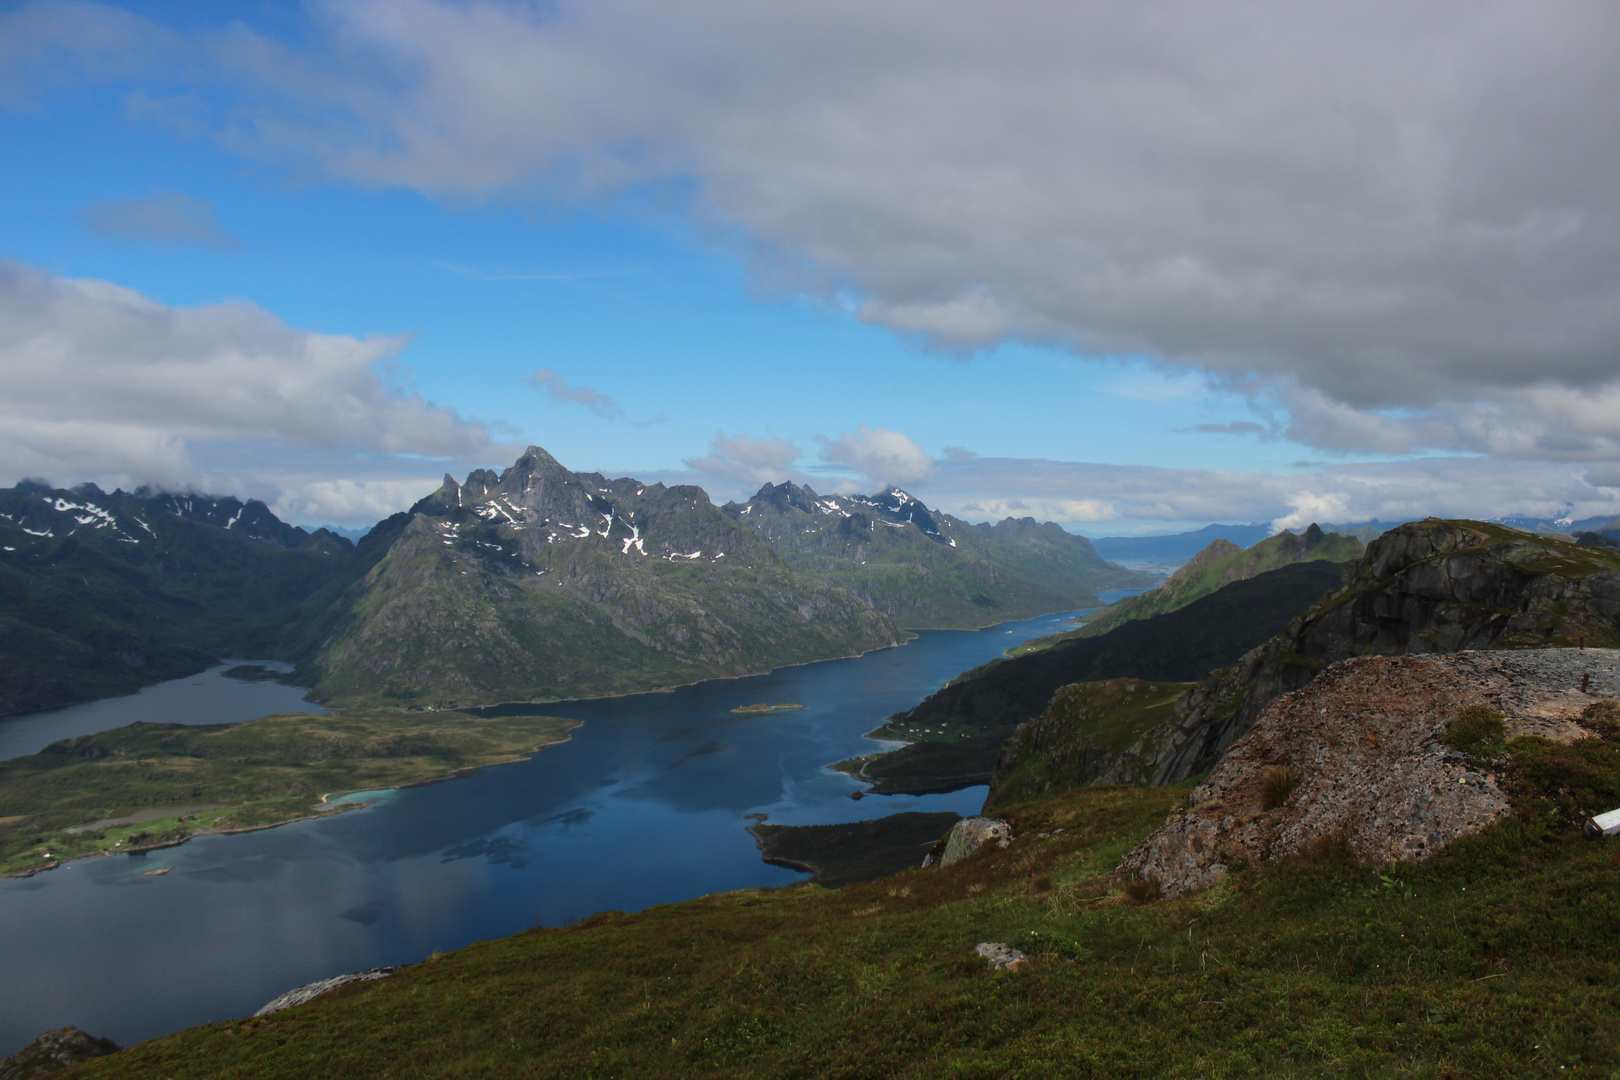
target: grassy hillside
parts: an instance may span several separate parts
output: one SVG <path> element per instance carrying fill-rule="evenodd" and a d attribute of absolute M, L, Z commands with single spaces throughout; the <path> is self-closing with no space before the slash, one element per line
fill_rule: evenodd
<path fill-rule="evenodd" d="M 1066 684 L 1122 677 L 1185 682 L 1232 662 L 1283 629 L 1300 612 L 1342 581 L 1337 563 L 1311 562 L 1291 565 L 1227 587 L 1184 608 L 1150 619 L 1132 621 L 1100 637 L 1072 640 L 1045 651 L 993 662 L 959 677 L 913 709 L 895 716 L 871 734 L 877 738 L 905 740 L 912 744 L 898 750 L 841 763 L 837 767 L 873 784 L 879 792 L 949 790 L 987 781 L 1004 742 L 1020 724 L 1043 713 L 1057 688 Z"/>
<path fill-rule="evenodd" d="M 1038 651 L 1074 637 L 1096 637 L 1132 620 L 1145 619 L 1179 609 L 1234 582 L 1241 581 L 1284 566 L 1307 561 L 1349 562 L 1361 556 L 1364 546 L 1358 538 L 1325 532 L 1313 524 L 1302 535 L 1283 531 L 1244 549 L 1224 539 L 1217 539 L 1157 587 L 1092 613 L 1078 629 L 1025 643 L 1015 654 Z"/>
<path fill-rule="evenodd" d="M 538 930 L 473 946 L 261 1019 L 223 1022 L 147 1042 L 67 1074 L 76 1078 L 258 1080 L 311 1077 L 854 1078 L 1251 1077 L 1609 1077 L 1620 1064 L 1620 917 L 1615 843 L 1590 843 L 1535 809 L 1458 843 L 1428 864 L 1368 869 L 1330 843 L 1296 861 L 1244 865 L 1210 891 L 1138 906 L 1109 875 L 1121 856 L 1188 795 L 1185 789 L 1094 788 L 1007 810 L 1018 837 L 1007 850 L 985 849 L 957 865 L 829 891 L 811 885 L 717 895 L 632 915 L 602 913 L 569 928 Z M 1032 956 L 1027 971 L 997 975 L 973 951 L 982 941 L 1006 942 Z"/>

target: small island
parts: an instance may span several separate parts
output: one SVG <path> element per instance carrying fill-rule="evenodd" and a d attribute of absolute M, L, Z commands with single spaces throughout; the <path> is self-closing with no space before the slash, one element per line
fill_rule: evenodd
<path fill-rule="evenodd" d="M 757 703 L 734 708 L 728 711 L 734 715 L 755 715 L 786 711 L 801 710 L 805 708 L 802 704 L 790 703 L 774 704 Z"/>

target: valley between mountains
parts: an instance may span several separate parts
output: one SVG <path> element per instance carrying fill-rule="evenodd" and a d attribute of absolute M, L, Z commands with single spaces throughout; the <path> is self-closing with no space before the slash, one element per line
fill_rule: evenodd
<path fill-rule="evenodd" d="M 307 995 L 287 1012 L 199 1027 L 112 1054 L 105 1044 L 55 1032 L 17 1060 L 68 1044 L 86 1047 L 82 1076 L 296 1076 L 317 1058 L 360 1075 L 391 1075 L 406 1060 L 430 1075 L 508 1073 L 540 1058 L 570 1071 L 654 1076 L 1001 1075 L 1007 1068 L 1265 1076 L 1272 1061 L 1373 1075 L 1525 1075 L 1531 1038 L 1547 1039 L 1566 1066 L 1620 1063 L 1609 1014 L 1620 957 L 1609 849 L 1593 843 L 1620 797 L 1620 557 L 1606 533 L 1534 535 L 1497 524 L 1426 519 L 1362 540 L 1313 526 L 1241 547 L 1217 540 L 1163 583 L 953 679 L 870 734 L 903 745 L 837 764 L 874 794 L 944 792 L 985 784 L 996 844 L 961 840 L 986 824 L 908 812 L 839 825 L 753 828 L 766 859 L 814 873 L 810 884 L 721 895 L 519 935 Z M 1035 612 L 1099 606 L 1095 594 L 1150 581 L 1051 524 L 963 524 L 894 489 L 871 496 L 823 496 L 797 484 L 767 485 L 750 501 L 715 507 L 700 490 L 573 473 L 533 447 L 511 469 L 452 479 L 356 543 L 280 525 L 258 503 L 22 485 L 3 495 L 8 636 L 18 702 L 148 681 L 235 650 L 280 657 L 333 713 L 208 726 L 140 725 L 62 742 L 0 766 L 0 860 L 33 872 L 103 845 L 161 847 L 210 827 L 254 828 L 319 812 L 318 794 L 421 781 L 522 756 L 569 737 L 571 720 L 477 712 L 479 704 L 621 694 L 891 647 L 918 629 L 980 626 Z M 1308 1045 L 1278 1043 L 1262 1019 L 1285 1007 Z M 781 702 L 732 708 L 741 723 L 794 709 Z M 190 801 L 177 818 L 118 814 Z M 1049 1002 L 1085 999 L 1087 1009 L 1053 1012 Z"/>

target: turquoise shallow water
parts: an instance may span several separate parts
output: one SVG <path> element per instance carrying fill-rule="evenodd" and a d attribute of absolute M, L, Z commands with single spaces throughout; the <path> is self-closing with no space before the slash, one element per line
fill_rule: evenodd
<path fill-rule="evenodd" d="M 936 796 L 848 798 L 860 786 L 824 766 L 876 747 L 863 734 L 954 676 L 1031 637 L 1052 633 L 1074 612 L 973 631 L 932 631 L 899 648 L 660 693 L 521 709 L 585 720 L 571 741 L 523 761 L 428 785 L 383 793 L 372 806 L 256 833 L 204 838 L 151 854 L 83 860 L 30 879 L 0 881 L 0 1055 L 12 1052 L 45 1030 L 72 1024 L 123 1044 L 208 1021 L 246 1015 L 287 989 L 341 972 L 420 960 L 433 952 L 542 925 L 563 925 L 603 909 L 633 910 L 722 890 L 787 884 L 804 876 L 760 861 L 744 815 L 761 813 L 784 825 L 863 820 L 905 810 L 977 812 L 983 787 Z M 805 709 L 758 716 L 731 716 L 732 707 L 761 702 L 801 702 Z M 267 685 L 220 681 L 247 694 Z M 173 866 L 168 875 L 141 876 L 159 866 Z"/>

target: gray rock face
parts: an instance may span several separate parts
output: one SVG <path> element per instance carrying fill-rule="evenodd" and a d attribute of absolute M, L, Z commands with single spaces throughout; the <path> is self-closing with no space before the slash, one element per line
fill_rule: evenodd
<path fill-rule="evenodd" d="M 18 1053 L 0 1061 L 0 1080 L 24 1080 L 48 1075 L 92 1059 L 117 1052 L 119 1048 L 112 1040 L 90 1036 L 76 1027 L 69 1026 L 44 1033 Z"/>
<path fill-rule="evenodd" d="M 939 864 L 942 868 L 960 861 L 979 849 L 985 843 L 993 843 L 999 848 L 1006 848 L 1013 839 L 1010 824 L 1004 820 L 982 817 L 969 817 L 956 823 L 949 834 Z"/>
<path fill-rule="evenodd" d="M 278 996 L 254 1013 L 255 1018 L 299 1005 L 348 983 L 381 979 L 391 974 L 396 968 L 386 967 L 353 972 L 307 984 Z"/>
<path fill-rule="evenodd" d="M 1325 837 L 1344 836 L 1358 859 L 1370 864 L 1425 859 L 1459 837 L 1476 831 L 1510 812 L 1509 802 L 1494 777 L 1439 740 L 1460 707 L 1483 704 L 1505 715 L 1509 737 L 1532 734 L 1566 742 L 1594 736 L 1578 722 L 1582 710 L 1596 701 L 1620 696 L 1620 650 L 1548 650 L 1465 652 L 1442 656 L 1353 658 L 1331 666 L 1306 688 L 1275 700 L 1192 795 L 1192 808 L 1171 820 L 1129 854 L 1119 869 L 1157 879 L 1166 897 L 1212 884 L 1227 872 L 1223 852 L 1254 860 L 1298 854 Z M 1278 807 L 1266 808 L 1267 770 L 1287 767 L 1297 785 Z"/>
<path fill-rule="evenodd" d="M 1441 654 L 1466 650 L 1535 648 L 1564 645 L 1620 646 L 1620 553 L 1519 532 L 1498 525 L 1430 520 L 1401 526 L 1378 537 L 1347 572 L 1343 590 L 1296 619 L 1284 633 L 1247 654 L 1230 668 L 1215 672 L 1177 704 L 1170 722 L 1149 734 L 1122 757 L 1127 774 L 1144 776 L 1152 784 L 1173 784 L 1211 765 L 1254 724 L 1269 702 L 1309 684 L 1328 665 L 1355 656 Z"/>

